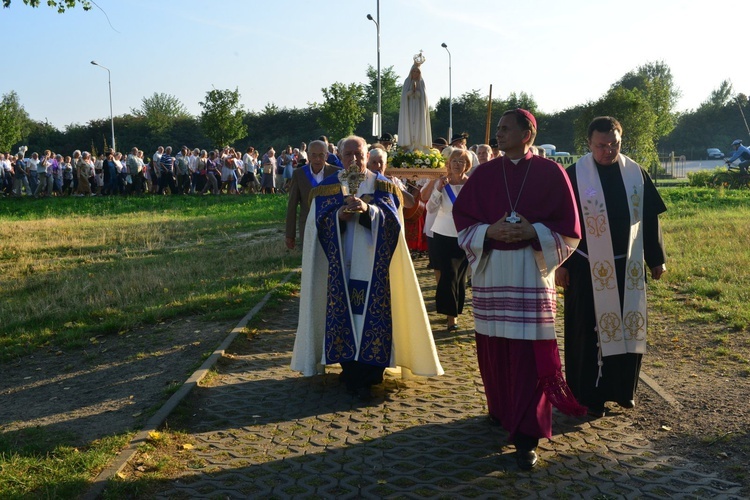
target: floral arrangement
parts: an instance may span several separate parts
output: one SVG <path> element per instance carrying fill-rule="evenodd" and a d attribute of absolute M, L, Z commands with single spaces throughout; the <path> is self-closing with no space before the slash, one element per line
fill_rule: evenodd
<path fill-rule="evenodd" d="M 430 149 L 428 153 L 420 150 L 411 151 L 396 147 L 389 153 L 388 160 L 388 167 L 399 168 L 415 168 L 436 169 L 445 167 L 445 159 L 437 149 Z"/>

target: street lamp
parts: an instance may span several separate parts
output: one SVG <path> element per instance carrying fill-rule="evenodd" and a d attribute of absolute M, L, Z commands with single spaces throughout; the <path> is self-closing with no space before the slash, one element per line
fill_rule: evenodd
<path fill-rule="evenodd" d="M 367 14 L 367 19 L 372 21 L 376 24 L 377 40 L 377 120 L 374 125 L 374 135 L 378 136 L 382 136 L 382 115 L 381 80 L 380 55 L 380 36 L 379 13 L 379 0 L 377 2 L 377 13 L 376 11 L 377 20 L 373 18 L 370 14 Z"/>
<path fill-rule="evenodd" d="M 451 54 L 446 43 L 442 43 L 441 46 L 448 52 L 449 58 L 449 119 L 448 140 L 450 144 L 452 136 L 452 88 L 451 90 L 452 85 L 451 68 Z"/>
<path fill-rule="evenodd" d="M 114 125 L 113 116 L 112 97 L 111 82 L 111 73 L 109 69 L 96 62 L 92 60 L 90 63 L 93 65 L 98 66 L 104 69 L 108 72 L 109 98 L 110 104 L 111 133 L 112 139 L 111 149 L 114 151 L 116 150 L 115 141 Z"/>

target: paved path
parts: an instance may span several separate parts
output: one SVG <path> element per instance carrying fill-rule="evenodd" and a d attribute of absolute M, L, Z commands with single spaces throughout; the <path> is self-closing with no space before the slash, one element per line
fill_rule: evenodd
<path fill-rule="evenodd" d="M 431 308 L 436 283 L 420 259 L 417 269 L 433 323 L 438 350 L 446 375 L 430 379 L 406 380 L 391 375 L 375 390 L 376 398 L 369 406 L 352 399 L 338 382 L 336 368 L 324 376 L 303 378 L 290 371 L 289 366 L 297 317 L 297 300 L 286 301 L 281 312 L 265 315 L 264 328 L 249 340 L 238 338 L 217 366 L 218 373 L 209 386 L 198 387 L 182 404 L 177 412 L 188 415 L 184 423 L 197 444 L 189 468 L 179 479 L 163 484 L 158 498 L 573 498 L 739 498 L 740 486 L 723 481 L 680 457 L 659 455 L 622 414 L 591 421 L 567 417 L 555 412 L 552 439 L 540 443 L 540 463 L 532 472 L 521 472 L 516 467 L 513 447 L 505 446 L 506 432 L 489 424 L 476 360 L 470 312 L 461 319 L 462 332 L 447 334 L 442 328 L 443 321 Z"/>

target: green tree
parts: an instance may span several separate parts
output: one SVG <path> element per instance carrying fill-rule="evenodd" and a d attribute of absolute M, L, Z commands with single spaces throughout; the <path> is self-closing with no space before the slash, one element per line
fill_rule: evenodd
<path fill-rule="evenodd" d="M 330 87 L 321 89 L 325 100 L 320 107 L 321 114 L 318 122 L 332 140 L 336 141 L 353 133 L 363 119 L 365 111 L 361 103 L 363 98 L 364 91 L 362 85 L 353 83 L 347 85 L 337 82 Z"/>
<path fill-rule="evenodd" d="M 381 107 L 383 132 L 396 133 L 398 124 L 401 94 L 401 86 L 399 83 L 399 77 L 395 72 L 393 66 L 381 69 Z M 368 64 L 367 75 L 367 82 L 364 86 L 364 95 L 361 103 L 365 110 L 367 118 L 377 111 L 377 69 Z M 366 119 L 364 124 L 356 131 L 365 137 L 370 134 L 372 129 L 370 121 Z"/>
<path fill-rule="evenodd" d="M 680 95 L 679 90 L 675 87 L 673 78 L 669 66 L 661 60 L 657 62 L 650 62 L 636 69 L 625 74 L 612 88 L 621 87 L 629 90 L 638 89 L 648 102 L 651 108 L 657 117 L 655 132 L 657 141 L 671 132 L 674 128 L 675 120 L 674 108 Z"/>
<path fill-rule="evenodd" d="M 479 90 L 472 90 L 454 99 L 452 104 L 453 124 L 453 135 L 464 132 L 469 135 L 468 144 L 475 144 L 484 143 L 487 129 L 488 95 L 482 95 Z M 522 92 L 518 94 L 512 91 L 506 99 L 496 98 L 492 99 L 489 131 L 490 139 L 494 136 L 497 124 L 502 113 L 509 109 L 520 107 L 529 109 L 532 113 L 536 112 L 537 106 L 532 96 Z M 450 104 L 448 98 L 441 98 L 437 103 L 432 123 L 434 137 L 444 136 L 447 132 L 450 121 L 449 116 Z"/>
<path fill-rule="evenodd" d="M 708 107 L 719 108 L 724 106 L 732 99 L 733 91 L 732 84 L 727 80 L 723 80 L 718 88 L 712 91 L 707 100 L 702 103 L 699 110 Z"/>
<path fill-rule="evenodd" d="M 519 93 L 511 92 L 503 104 L 505 108 L 499 113 L 501 113 L 509 109 L 513 109 L 520 108 L 525 109 L 535 115 L 538 113 L 537 104 L 532 96 L 522 91 Z"/>
<path fill-rule="evenodd" d="M 134 116 L 144 118 L 153 135 L 158 136 L 163 135 L 172 125 L 177 120 L 191 117 L 186 108 L 177 97 L 164 93 L 155 93 L 150 97 L 146 97 L 142 98 L 141 107 L 130 109 Z"/>
<path fill-rule="evenodd" d="M 289 145 L 297 148 L 302 141 L 307 142 L 325 133 L 323 129 L 316 126 L 320 113 L 319 109 L 313 107 L 300 109 L 279 108 L 275 105 L 269 103 L 261 113 L 254 112 L 248 113 L 245 118 L 248 127 L 249 137 L 237 145 L 244 150 L 248 146 L 252 146 L 261 151 L 265 151 L 270 145 L 278 150 Z"/>
<path fill-rule="evenodd" d="M 205 101 L 199 103 L 203 108 L 200 118 L 200 124 L 205 133 L 217 147 L 223 147 L 247 136 L 247 128 L 243 121 L 244 112 L 240 103 L 240 94 L 237 87 L 234 91 L 214 89 L 206 93 Z"/>
<path fill-rule="evenodd" d="M 576 148 L 579 154 L 583 154 L 588 151 L 587 130 L 589 124 L 594 117 L 608 115 L 617 118 L 623 127 L 622 146 L 622 152 L 630 157 L 652 173 L 656 172 L 660 164 L 654 140 L 658 117 L 647 97 L 638 89 L 627 89 L 619 86 L 613 88 L 601 99 L 587 106 L 575 122 L 576 138 Z"/>
<path fill-rule="evenodd" d="M 25 137 L 29 130 L 31 122 L 27 113 L 19 101 L 16 91 L 12 91 L 4 95 L 0 101 L 0 151 L 10 151 L 13 146 L 18 143 Z"/>
<path fill-rule="evenodd" d="M 45 3 L 49 6 L 57 9 L 59 13 L 63 13 L 66 9 L 73 8 L 78 4 L 82 6 L 84 10 L 89 11 L 92 7 L 90 0 L 47 0 Z M 41 0 L 23 0 L 23 4 L 29 5 L 33 7 L 37 7 L 41 4 Z M 3 7 L 8 8 L 11 4 L 11 0 L 3 0 Z"/>
<path fill-rule="evenodd" d="M 558 151 L 575 151 L 576 147 L 576 129 L 571 125 L 575 123 L 584 110 L 586 106 L 579 105 L 550 115 L 540 112 L 535 114 L 538 126 L 538 134 L 535 143 L 539 145 L 544 144 L 551 144 L 555 145 Z"/>
<path fill-rule="evenodd" d="M 689 159 L 697 160 L 706 158 L 706 148 L 713 147 L 718 147 L 726 152 L 731 142 L 735 139 L 745 137 L 747 131 L 743 117 L 750 118 L 750 109 L 747 104 L 747 97 L 742 93 L 734 95 L 731 83 L 725 80 L 720 84 L 696 110 L 687 112 L 679 115 L 675 128 L 667 137 L 660 141 L 659 148 L 664 154 L 673 151 L 679 155 L 684 155 Z"/>

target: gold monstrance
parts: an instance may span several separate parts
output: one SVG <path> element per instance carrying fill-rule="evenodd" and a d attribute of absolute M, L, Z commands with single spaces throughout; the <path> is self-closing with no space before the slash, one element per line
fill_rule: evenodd
<path fill-rule="evenodd" d="M 351 196 L 356 196 L 360 185 L 365 179 L 365 173 L 361 171 L 359 166 L 354 159 L 348 168 L 339 174 L 341 185 L 342 194 L 346 197 Z M 344 209 L 344 212 L 349 213 L 353 213 L 353 211 Z"/>

